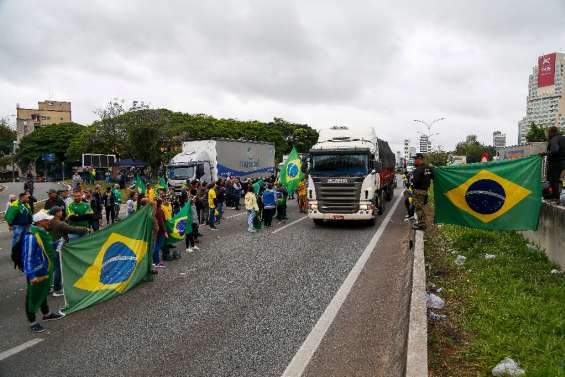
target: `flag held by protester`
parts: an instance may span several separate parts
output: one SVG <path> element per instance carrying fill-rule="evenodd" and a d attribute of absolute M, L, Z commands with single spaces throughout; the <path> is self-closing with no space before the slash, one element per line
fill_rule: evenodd
<path fill-rule="evenodd" d="M 145 194 L 146 192 L 146 186 L 145 184 L 139 175 L 136 175 L 135 178 L 135 186 L 138 191 L 139 194 Z"/>
<path fill-rule="evenodd" d="M 287 159 L 281 168 L 280 173 L 280 182 L 286 189 L 289 193 L 295 191 L 297 187 L 304 177 L 302 170 L 302 162 L 298 153 L 294 146 Z"/>
<path fill-rule="evenodd" d="M 62 252 L 62 265 L 63 283 L 66 302 L 65 313 L 71 313 L 110 299 L 123 293 L 141 282 L 150 271 L 151 261 L 150 249 L 153 221 L 153 212 L 151 206 L 146 206 L 138 212 L 122 221 L 93 234 L 65 245 Z"/>
<path fill-rule="evenodd" d="M 504 230 L 536 230 L 538 226 L 539 216 L 541 205 L 541 171 L 542 161 L 539 156 L 531 156 L 526 158 L 462 165 L 441 167 L 436 169 L 434 184 L 435 218 L 436 223 L 461 225 L 474 228 Z"/>
<path fill-rule="evenodd" d="M 176 243 L 185 239 L 186 234 L 190 233 L 192 230 L 192 220 L 190 203 L 187 203 L 175 216 L 166 222 L 166 226 L 168 235 L 167 243 L 172 244 Z"/>

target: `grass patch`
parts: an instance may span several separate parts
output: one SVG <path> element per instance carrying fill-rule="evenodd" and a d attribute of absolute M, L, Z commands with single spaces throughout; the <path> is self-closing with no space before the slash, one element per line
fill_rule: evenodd
<path fill-rule="evenodd" d="M 515 232 L 485 231 L 454 226 L 444 226 L 440 228 L 432 227 L 426 236 L 426 247 L 427 281 L 445 289 L 438 295 L 446 301 L 446 307 L 442 312 L 450 317 L 447 322 L 429 322 L 429 355 L 431 376 L 491 376 L 491 369 L 505 357 L 512 357 L 526 370 L 526 376 L 545 377 L 565 377 L 565 274 L 550 274 L 556 266 L 549 262 L 543 252 L 529 247 L 523 238 Z M 463 267 L 456 266 L 453 261 L 458 254 L 468 257 Z M 483 259 L 486 253 L 496 255 L 496 259 L 490 260 Z"/>

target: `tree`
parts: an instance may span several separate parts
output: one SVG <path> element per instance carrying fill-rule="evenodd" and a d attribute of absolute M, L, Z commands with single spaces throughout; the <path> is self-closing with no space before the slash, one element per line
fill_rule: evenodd
<path fill-rule="evenodd" d="M 480 162 L 482 154 L 486 152 L 489 156 L 489 159 L 492 159 L 496 152 L 495 148 L 491 146 L 486 146 L 482 144 L 476 140 L 468 142 L 461 142 L 456 145 L 455 155 L 465 155 L 468 163 Z"/>
<path fill-rule="evenodd" d="M 29 163 L 34 163 L 38 161 L 40 157 L 46 154 L 54 154 L 58 162 L 65 161 L 65 155 L 69 146 L 69 141 L 73 139 L 76 135 L 81 134 L 84 129 L 82 125 L 75 123 L 65 123 L 61 124 L 51 125 L 36 129 L 30 134 L 25 136 L 21 141 L 16 156 L 16 160 L 19 166 L 25 171 Z"/>
<path fill-rule="evenodd" d="M 13 143 L 16 139 L 16 131 L 10 128 L 8 122 L 7 118 L 0 118 L 0 157 L 7 155 L 12 153 L 13 147 Z"/>
<path fill-rule="evenodd" d="M 446 152 L 438 151 L 434 151 L 436 152 L 432 152 L 425 154 L 425 162 L 434 166 L 442 166 L 447 165 L 449 154 Z"/>
<path fill-rule="evenodd" d="M 529 130 L 526 136 L 527 143 L 528 142 L 542 142 L 547 140 L 546 135 L 546 131 L 547 127 L 541 126 L 536 125 L 533 121 L 532 123 L 531 121 Z"/>

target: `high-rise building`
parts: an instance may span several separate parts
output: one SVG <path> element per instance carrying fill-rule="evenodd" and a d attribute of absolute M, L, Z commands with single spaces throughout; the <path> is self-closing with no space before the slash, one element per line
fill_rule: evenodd
<path fill-rule="evenodd" d="M 37 128 L 45 126 L 63 123 L 68 123 L 72 121 L 71 114 L 71 102 L 51 101 L 47 100 L 42 102 L 38 102 L 38 109 L 21 108 L 17 103 L 17 116 L 16 120 L 17 132 L 17 138 L 18 142 L 25 136 L 31 133 Z"/>
<path fill-rule="evenodd" d="M 419 141 L 420 145 L 420 153 L 426 153 L 431 152 L 431 142 L 430 138 L 426 135 L 422 134 L 420 137 Z"/>
<path fill-rule="evenodd" d="M 504 134 L 500 131 L 496 131 L 494 132 L 493 133 L 493 146 L 496 148 L 502 148 L 506 147 L 506 134 Z"/>
<path fill-rule="evenodd" d="M 538 57 L 538 64 L 533 67 L 533 70 L 529 77 L 529 85 L 527 101 L 527 109 L 526 116 L 519 122 L 518 143 L 522 144 L 526 143 L 526 136 L 532 123 L 541 126 L 557 126 L 565 131 L 565 96 L 563 90 L 563 85 L 565 77 L 565 53 L 552 53 Z"/>
<path fill-rule="evenodd" d="M 414 157 L 416 155 L 417 151 L 416 147 L 410 147 L 409 150 L 409 158 L 412 157 Z"/>
<path fill-rule="evenodd" d="M 409 159 L 410 157 L 409 143 L 410 143 L 409 139 L 405 139 L 404 142 L 404 158 Z"/>

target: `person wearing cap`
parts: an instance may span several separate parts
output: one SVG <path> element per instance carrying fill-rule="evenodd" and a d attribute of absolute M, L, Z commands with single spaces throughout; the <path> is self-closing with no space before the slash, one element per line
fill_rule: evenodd
<path fill-rule="evenodd" d="M 416 167 L 412 174 L 413 178 L 412 181 L 414 205 L 417 217 L 417 222 L 412 228 L 416 230 L 426 230 L 426 218 L 424 208 L 428 201 L 428 192 L 431 182 L 434 178 L 434 172 L 432 167 L 424 163 L 424 155 L 421 153 L 417 153 L 415 157 L 414 165 Z"/>
<path fill-rule="evenodd" d="M 63 207 L 65 206 L 64 202 L 60 197 L 56 189 L 50 189 L 48 192 L 48 198 L 44 204 L 44 208 L 45 210 L 49 210 L 54 207 Z"/>
<path fill-rule="evenodd" d="M 8 208 L 5 215 L 5 219 L 9 226 L 9 230 L 12 232 L 12 248 L 14 248 L 22 236 L 28 229 L 32 222 L 32 210 L 29 203 L 30 199 L 29 193 L 25 192 L 19 195 L 19 199 L 12 202 Z"/>
<path fill-rule="evenodd" d="M 37 333 L 45 331 L 44 327 L 36 321 L 36 313 L 40 308 L 44 321 L 57 320 L 64 317 L 64 314 L 59 312 L 53 313 L 49 310 L 47 299 L 50 289 L 53 272 L 53 257 L 54 251 L 52 238 L 48 231 L 49 224 L 53 217 L 43 210 L 33 215 L 33 224 L 30 228 L 29 233 L 25 234 L 22 246 L 22 252 L 23 270 L 26 276 L 27 283 L 26 302 L 26 316 L 30 323 L 32 332 Z"/>
<path fill-rule="evenodd" d="M 19 198 L 14 194 L 10 194 L 9 197 L 7 204 L 6 202 L 6 207 L 5 212 L 7 212 L 12 204 L 13 203 Z"/>
<path fill-rule="evenodd" d="M 49 215 L 53 216 L 49 223 L 49 232 L 53 241 L 53 248 L 55 251 L 53 254 L 53 262 L 54 266 L 53 277 L 53 296 L 55 297 L 63 295 L 62 288 L 62 284 L 60 260 L 60 253 L 65 243 L 68 242 L 68 238 L 69 234 L 77 234 L 82 235 L 88 233 L 88 228 L 84 227 L 76 227 L 68 225 L 67 223 L 63 221 L 64 215 L 64 207 L 52 207 L 49 211 Z"/>

